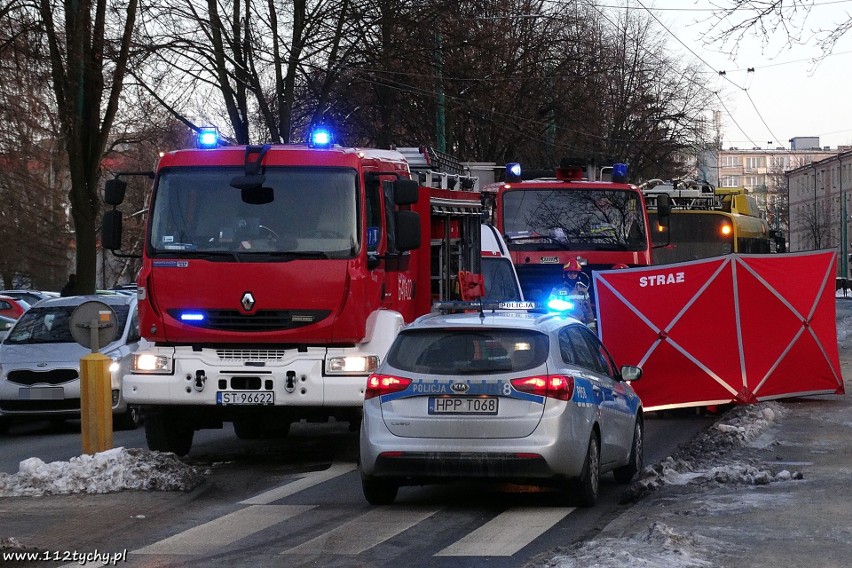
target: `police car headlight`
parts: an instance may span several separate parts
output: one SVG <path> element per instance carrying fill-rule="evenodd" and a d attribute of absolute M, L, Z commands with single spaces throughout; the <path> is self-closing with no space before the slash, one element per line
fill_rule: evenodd
<path fill-rule="evenodd" d="M 131 372 L 142 374 L 170 374 L 172 371 L 172 359 L 170 357 L 148 353 L 143 353 L 139 354 L 133 354 L 131 362 Z"/>
<path fill-rule="evenodd" d="M 363 375 L 371 373 L 377 369 L 379 362 L 378 356 L 374 355 L 351 355 L 347 356 L 337 356 L 327 358 L 325 364 L 325 373 L 328 375 Z"/>

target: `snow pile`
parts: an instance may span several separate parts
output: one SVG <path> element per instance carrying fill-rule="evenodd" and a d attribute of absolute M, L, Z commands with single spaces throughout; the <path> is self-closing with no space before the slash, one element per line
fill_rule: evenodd
<path fill-rule="evenodd" d="M 801 472 L 792 472 L 785 470 L 775 472 L 765 466 L 749 463 L 747 457 L 731 458 L 735 450 L 754 444 L 763 433 L 783 416 L 783 408 L 778 402 L 765 402 L 759 404 L 735 407 L 713 426 L 698 436 L 689 444 L 659 463 L 645 468 L 620 498 L 621 503 L 633 502 L 663 485 L 685 485 L 691 483 L 764 485 L 774 482 L 803 479 Z"/>
<path fill-rule="evenodd" d="M 17 474 L 0 473 L 0 496 L 34 496 L 82 493 L 92 494 L 117 492 L 123 490 L 164 491 L 190 491 L 204 481 L 204 475 L 195 468 L 183 463 L 173 453 L 157 452 L 136 448 L 127 449 L 121 447 L 90 455 L 85 454 L 74 458 L 67 462 L 56 462 L 46 463 L 37 458 L 30 458 L 21 462 Z"/>
<path fill-rule="evenodd" d="M 12 537 L 6 538 L 0 538 L 0 550 L 27 550 L 16 538 Z"/>
<path fill-rule="evenodd" d="M 715 563 L 709 560 L 713 552 L 723 550 L 723 545 L 715 540 L 690 533 L 684 535 L 676 533 L 672 528 L 662 523 L 656 522 L 645 530 L 625 539 L 602 538 L 576 544 L 568 548 L 560 549 L 547 561 L 536 565 L 542 568 L 623 568 L 627 566 L 638 568 L 699 568 L 715 566 Z"/>

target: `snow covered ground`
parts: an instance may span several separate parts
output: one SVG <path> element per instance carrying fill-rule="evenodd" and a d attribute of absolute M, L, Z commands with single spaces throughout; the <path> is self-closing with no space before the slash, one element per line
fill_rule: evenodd
<path fill-rule="evenodd" d="M 622 496 L 622 503 L 635 500 L 665 485 L 767 485 L 773 483 L 793 482 L 803 478 L 801 472 L 784 468 L 774 470 L 739 456 L 733 458 L 737 448 L 760 447 L 772 443 L 770 428 L 785 415 L 783 407 L 779 402 L 766 402 L 755 405 L 735 407 L 713 426 L 674 455 L 659 463 L 647 467 Z M 560 550 L 548 559 L 539 559 L 531 565 L 537 568 L 621 568 L 628 566 L 639 568 L 685 568 L 718 566 L 712 559 L 731 545 L 692 532 L 682 533 L 662 522 L 656 522 L 638 529 L 632 536 L 625 538 L 602 537 Z"/>

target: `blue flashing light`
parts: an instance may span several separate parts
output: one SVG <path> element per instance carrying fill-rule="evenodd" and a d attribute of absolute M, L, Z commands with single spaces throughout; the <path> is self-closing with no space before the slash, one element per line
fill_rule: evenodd
<path fill-rule="evenodd" d="M 558 312 L 565 312 L 573 310 L 574 306 L 575 308 L 574 303 L 569 301 L 558 298 L 551 297 L 547 302 L 547 308 L 553 311 Z"/>
<path fill-rule="evenodd" d="M 320 148 L 330 147 L 333 143 L 333 134 L 331 130 L 325 127 L 319 126 L 321 127 L 316 127 L 310 132 L 309 139 L 309 146 Z"/>
<path fill-rule="evenodd" d="M 628 178 L 628 168 L 627 164 L 623 163 L 614 163 L 612 171 L 612 181 L 620 183 L 626 183 Z"/>
<path fill-rule="evenodd" d="M 217 147 L 219 137 L 217 129 L 213 127 L 203 127 L 198 130 L 197 146 L 200 148 L 213 148 Z"/>
<path fill-rule="evenodd" d="M 521 179 L 522 169 L 520 163 L 506 163 L 506 181 L 517 181 Z"/>
<path fill-rule="evenodd" d="M 184 312 L 179 315 L 181 321 L 196 322 L 200 322 L 205 320 L 206 318 L 205 314 L 200 312 Z"/>

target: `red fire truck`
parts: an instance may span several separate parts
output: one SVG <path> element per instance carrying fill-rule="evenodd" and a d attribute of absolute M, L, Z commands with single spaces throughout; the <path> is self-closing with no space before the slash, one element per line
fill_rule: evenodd
<path fill-rule="evenodd" d="M 196 430 L 232 423 L 240 439 L 287 435 L 292 421 L 336 419 L 359 425 L 366 381 L 403 325 L 430 311 L 433 301 L 467 299 L 458 282 L 480 273 L 481 201 L 476 181 L 444 155 L 425 148 L 400 151 L 339 147 L 320 131 L 307 145 L 218 146 L 211 138 L 207 146 L 165 153 L 157 166 L 148 210 L 142 269 L 138 278 L 141 333 L 156 346 L 136 356 L 131 373 L 123 377 L 123 394 L 144 412 L 147 442 L 150 449 L 187 454 Z M 122 213 L 114 207 L 123 201 L 126 184 L 121 174 L 106 183 L 105 202 L 114 208 L 104 214 L 103 247 L 120 250 Z"/>
<path fill-rule="evenodd" d="M 627 183 L 626 166 L 622 164 L 602 169 L 602 175 L 595 168 L 577 167 L 558 168 L 554 173 L 523 173 L 518 164 L 506 164 L 506 181 L 483 186 L 482 194 L 494 224 L 505 239 L 519 276 L 525 298 L 534 301 L 544 301 L 552 288 L 560 286 L 563 266 L 571 259 L 577 259 L 587 277 L 594 270 L 610 269 L 616 265 L 643 266 L 651 264 L 651 245 L 645 201 L 640 188 Z"/>

